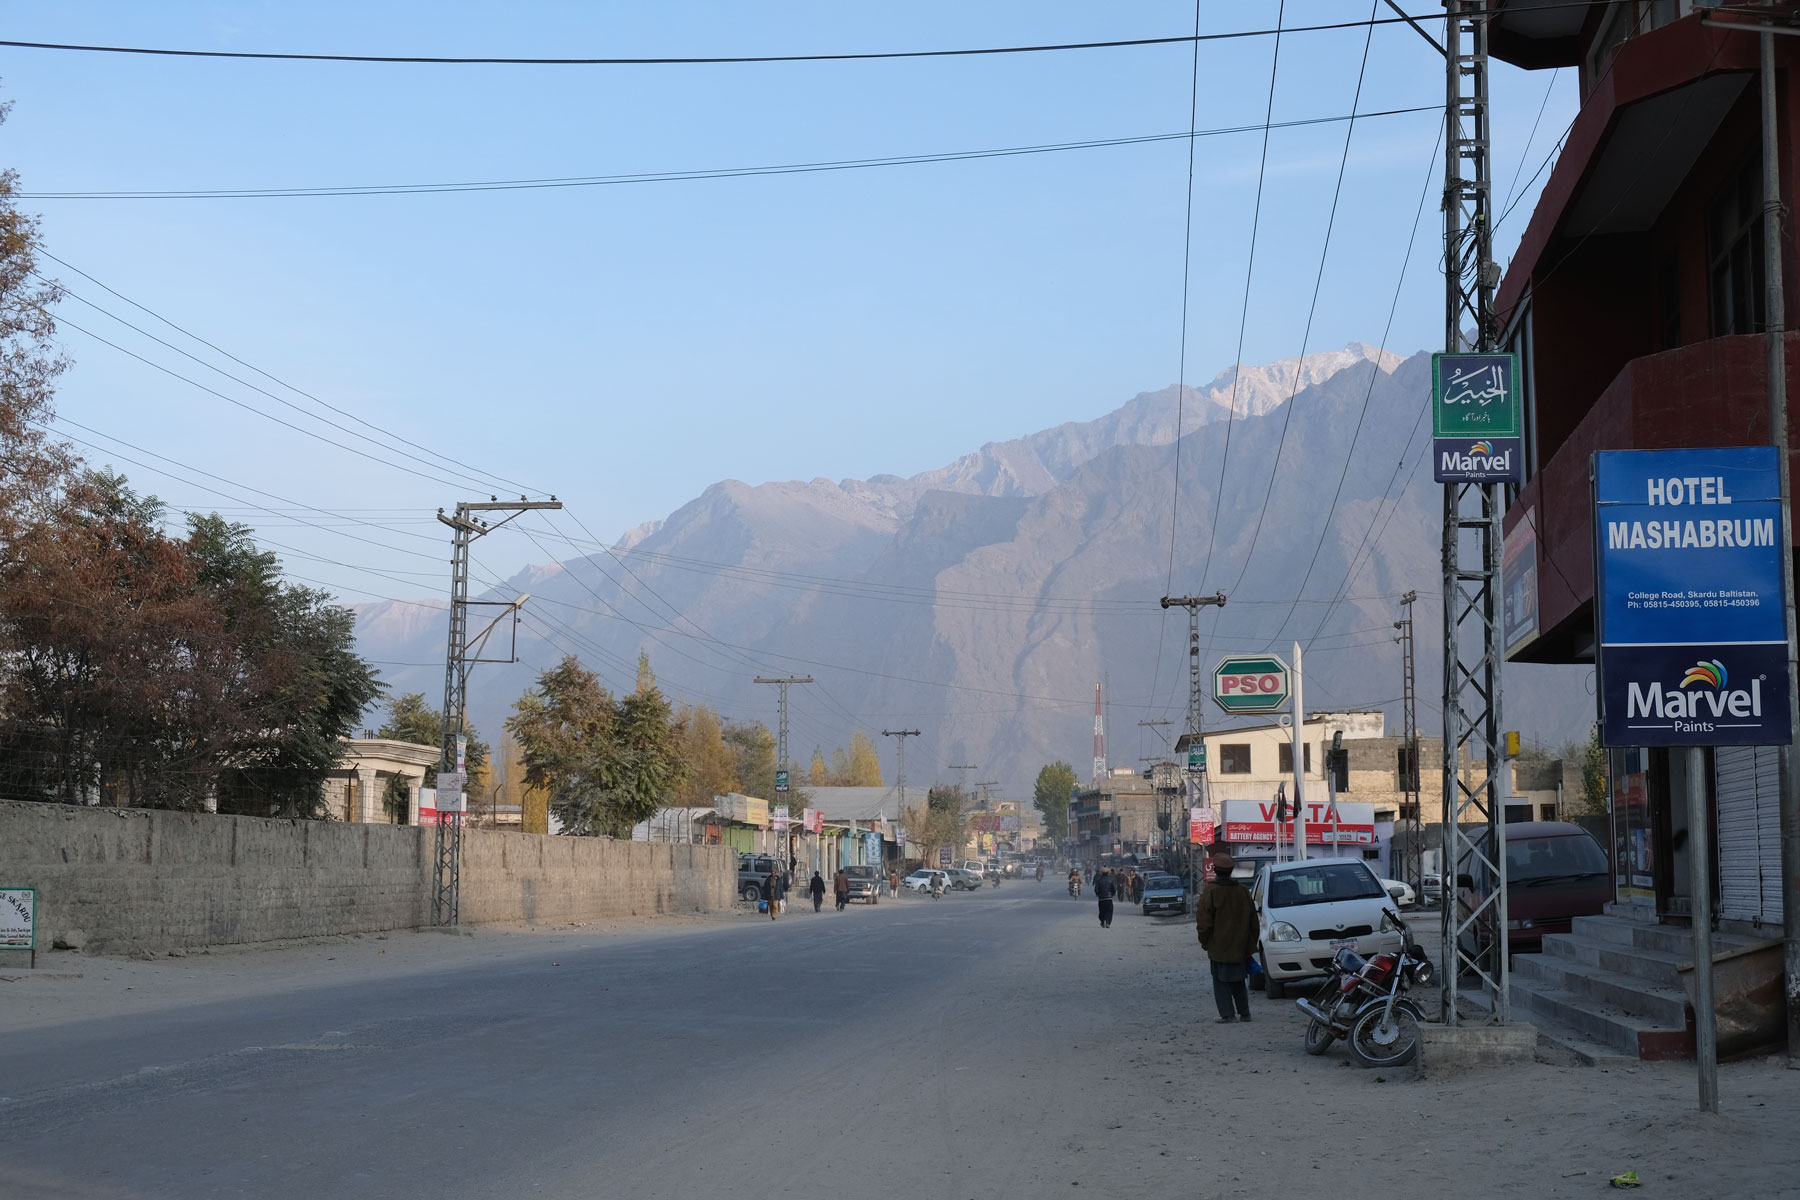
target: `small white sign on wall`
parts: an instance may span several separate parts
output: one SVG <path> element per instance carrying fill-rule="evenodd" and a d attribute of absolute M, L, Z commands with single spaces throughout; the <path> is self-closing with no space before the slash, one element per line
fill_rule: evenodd
<path fill-rule="evenodd" d="M 35 926 L 36 892 L 35 888 L 0 887 L 0 948 L 35 950 Z"/>

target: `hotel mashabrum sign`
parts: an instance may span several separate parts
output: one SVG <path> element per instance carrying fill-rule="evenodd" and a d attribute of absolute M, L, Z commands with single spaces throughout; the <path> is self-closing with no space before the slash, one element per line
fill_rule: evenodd
<path fill-rule="evenodd" d="M 1772 446 L 1682 450 L 1597 452 L 1593 457 L 1602 739 L 1609 746 L 1777 745 L 1788 742 L 1789 724 L 1778 458 Z"/>
<path fill-rule="evenodd" d="M 1523 482 L 1521 406 L 1517 357 L 1509 353 L 1445 353 L 1433 355 L 1433 480 L 1442 483 Z"/>

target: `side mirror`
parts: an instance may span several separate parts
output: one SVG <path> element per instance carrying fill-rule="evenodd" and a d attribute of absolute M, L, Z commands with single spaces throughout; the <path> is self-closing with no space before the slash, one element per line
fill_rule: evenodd
<path fill-rule="evenodd" d="M 1395 886 L 1387 889 L 1388 894 L 1395 900 L 1401 899 L 1404 893 L 1402 888 Z"/>
<path fill-rule="evenodd" d="M 1456 884 L 1458 888 L 1474 890 L 1475 885 L 1471 874 L 1465 873 L 1461 873 L 1456 876 Z"/>

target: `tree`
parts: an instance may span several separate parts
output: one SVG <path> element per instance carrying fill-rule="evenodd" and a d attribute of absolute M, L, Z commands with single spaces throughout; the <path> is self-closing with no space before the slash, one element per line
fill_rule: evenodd
<path fill-rule="evenodd" d="M 554 669 L 540 675 L 537 686 L 521 697 L 505 727 L 520 743 L 527 785 L 548 791 L 550 811 L 558 817 L 566 834 L 627 836 L 632 826 L 666 805 L 684 781 L 688 769 L 682 753 L 684 731 L 677 725 L 644 656 L 640 657 L 638 685 L 631 695 L 615 701 L 592 672 L 587 671 L 574 656 L 568 656 Z"/>
<path fill-rule="evenodd" d="M 1606 750 L 1600 743 L 1598 725 L 1592 731 L 1580 757 L 1582 768 L 1583 794 L 1588 813 L 1592 815 L 1605 814 L 1608 810 L 1608 758 Z"/>
<path fill-rule="evenodd" d="M 429 705 L 423 693 L 407 693 L 389 700 L 387 719 L 376 732 L 377 737 L 441 749 L 443 714 Z M 471 809 L 478 810 L 493 803 L 490 764 L 491 748 L 464 718 L 463 731 L 468 740 L 464 756 L 470 777 L 466 793 Z M 410 783 L 404 776 L 390 777 L 383 794 L 384 806 L 390 814 L 405 810 L 410 801 Z M 422 787 L 436 787 L 440 767 L 435 763 L 425 769 Z"/>
<path fill-rule="evenodd" d="M 38 275 L 39 228 L 36 219 L 21 212 L 16 205 L 17 173 L 9 170 L 0 173 L 0 567 L 11 561 L 20 531 L 56 506 L 75 459 L 67 444 L 54 439 L 45 429 L 54 415 L 54 381 L 68 366 L 54 345 L 55 325 L 51 310 L 61 297 L 61 286 Z M 4 120 L 12 105 L 0 105 L 0 123 Z"/>
<path fill-rule="evenodd" d="M 821 748 L 815 747 L 812 756 L 808 776 L 809 782 L 816 787 L 828 786 L 830 782 L 830 774 Z"/>
<path fill-rule="evenodd" d="M 960 786 L 932 788 L 928 790 L 925 805 L 910 808 L 903 816 L 909 845 L 921 846 L 923 860 L 930 862 L 935 860 L 940 849 L 948 847 L 954 852 L 960 850 L 965 842 L 966 832 L 963 811 L 966 798 Z"/>
<path fill-rule="evenodd" d="M 776 738 L 761 722 L 725 722 L 723 739 L 731 749 L 735 760 L 734 774 L 736 785 L 732 790 L 748 795 L 768 798 L 775 795 L 775 766 Z"/>
<path fill-rule="evenodd" d="M 1077 785 L 1076 773 L 1068 763 L 1058 761 L 1041 768 L 1034 786 L 1033 804 L 1043 817 L 1047 836 L 1059 842 L 1066 840 L 1068 835 L 1068 813 L 1072 795 Z"/>
<path fill-rule="evenodd" d="M 870 737 L 858 729 L 852 733 L 850 745 L 846 786 L 881 786 L 882 776 L 877 750 Z"/>
<path fill-rule="evenodd" d="M 737 755 L 724 739 L 724 723 L 717 712 L 704 706 L 691 707 L 683 706 L 677 714 L 676 724 L 682 731 L 682 755 L 687 767 L 684 781 L 676 791 L 673 803 L 688 807 L 703 807 L 711 805 L 715 796 L 737 790 Z"/>

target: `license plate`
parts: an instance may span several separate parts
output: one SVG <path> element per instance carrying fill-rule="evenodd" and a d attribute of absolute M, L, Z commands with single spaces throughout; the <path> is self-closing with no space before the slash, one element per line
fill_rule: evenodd
<path fill-rule="evenodd" d="M 1339 949 L 1348 948 L 1353 950 L 1357 948 L 1359 939 L 1353 938 L 1346 939 L 1334 940 L 1329 943 L 1330 948 L 1334 951 Z"/>

